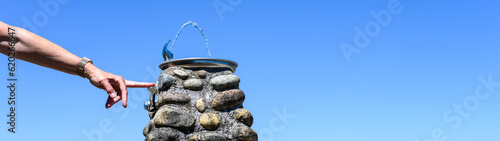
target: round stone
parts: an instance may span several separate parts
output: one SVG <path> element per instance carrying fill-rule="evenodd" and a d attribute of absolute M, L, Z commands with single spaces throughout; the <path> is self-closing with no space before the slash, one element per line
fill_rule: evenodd
<path fill-rule="evenodd" d="M 239 89 L 230 89 L 232 90 L 228 90 L 220 92 L 215 96 L 211 104 L 212 108 L 216 110 L 220 110 L 231 109 L 235 107 L 239 106 L 243 103 L 245 98 L 245 94 Z"/>
<path fill-rule="evenodd" d="M 206 129 L 210 130 L 214 130 L 217 129 L 220 123 L 220 118 L 217 114 L 211 113 L 204 113 L 200 115 L 199 119 L 200 125 Z"/>
<path fill-rule="evenodd" d="M 252 126 L 253 122 L 253 117 L 251 113 L 246 109 L 242 108 L 237 108 L 239 109 L 234 110 L 233 115 L 233 117 L 237 120 L 250 127 Z"/>
<path fill-rule="evenodd" d="M 241 126 L 237 127 L 232 131 L 233 139 L 236 139 L 238 141 L 258 141 L 258 136 L 256 132 L 252 129 L 250 127 L 244 126 Z"/>
<path fill-rule="evenodd" d="M 171 127 L 180 130 L 186 131 L 190 129 L 194 126 L 195 119 L 191 114 L 187 113 L 171 108 L 167 106 L 163 106 L 158 110 L 153 119 L 155 127 Z"/>
<path fill-rule="evenodd" d="M 176 75 L 182 79 L 186 79 L 188 77 L 188 73 L 184 72 L 186 71 L 179 70 L 175 70 L 173 71 L 175 75 Z"/>
<path fill-rule="evenodd" d="M 156 107 L 160 107 L 166 104 L 180 104 L 189 103 L 191 99 L 187 94 L 173 93 L 161 93 L 163 94 L 159 94 L 158 99 L 156 103 Z"/>
<path fill-rule="evenodd" d="M 153 120 L 150 120 L 143 130 L 143 135 L 146 136 L 150 133 L 149 132 L 155 128 L 154 125 Z"/>
<path fill-rule="evenodd" d="M 205 108 L 205 100 L 202 98 L 201 98 L 197 100 L 195 104 L 196 109 L 200 112 L 202 112 L 200 113 L 204 112 Z"/>
<path fill-rule="evenodd" d="M 226 135 L 225 137 L 224 135 L 212 132 L 205 132 L 200 134 L 200 141 L 227 141 Z"/>
<path fill-rule="evenodd" d="M 184 81 L 183 85 L 185 89 L 194 90 L 201 90 L 203 87 L 203 83 L 201 79 L 189 79 L 185 81 Z"/>
<path fill-rule="evenodd" d="M 167 132 L 162 130 L 155 130 L 146 135 L 146 137 L 145 141 L 168 141 L 172 138 L 173 140 L 173 137 L 169 136 L 170 133 Z"/>
<path fill-rule="evenodd" d="M 168 88 L 172 85 L 174 84 L 174 83 L 177 79 L 173 76 L 169 74 L 163 73 L 161 74 L 160 75 L 158 79 L 157 86 L 158 90 L 162 91 L 163 90 L 167 89 Z"/>
<path fill-rule="evenodd" d="M 223 75 L 217 76 L 213 78 L 210 80 L 210 84 L 214 87 L 214 89 L 218 90 L 235 87 L 239 85 L 240 79 L 238 76 L 231 74 L 229 75 Z"/>
<path fill-rule="evenodd" d="M 196 74 L 199 78 L 203 78 L 202 79 L 206 77 L 206 73 L 208 73 L 204 70 L 200 70 L 196 72 Z"/>
<path fill-rule="evenodd" d="M 183 133 L 177 130 L 170 128 L 159 128 L 152 131 L 148 134 L 147 135 L 145 141 L 180 141 L 180 138 L 184 138 L 184 137 Z"/>

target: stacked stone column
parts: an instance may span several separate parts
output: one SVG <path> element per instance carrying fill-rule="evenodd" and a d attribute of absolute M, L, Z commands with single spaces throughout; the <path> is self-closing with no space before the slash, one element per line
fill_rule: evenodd
<path fill-rule="evenodd" d="M 258 141 L 256 132 L 250 128 L 253 123 L 253 117 L 249 111 L 244 109 L 242 105 L 245 99 L 245 95 L 243 91 L 239 89 L 240 78 L 233 74 L 231 70 L 223 68 L 186 69 L 178 66 L 174 66 L 163 70 L 155 87 L 151 88 L 152 95 L 156 94 L 157 100 L 153 100 L 147 103 L 151 106 L 147 107 L 151 119 L 143 131 L 147 141 L 247 141 Z"/>

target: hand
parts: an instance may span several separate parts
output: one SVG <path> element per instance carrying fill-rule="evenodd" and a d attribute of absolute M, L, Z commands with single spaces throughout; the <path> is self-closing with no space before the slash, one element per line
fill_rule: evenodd
<path fill-rule="evenodd" d="M 122 105 L 125 109 L 127 106 L 127 97 L 128 93 L 126 88 L 129 87 L 137 88 L 144 87 L 150 87 L 155 85 L 155 83 L 150 83 L 130 81 L 124 79 L 123 77 L 102 71 L 89 62 L 85 67 L 85 78 L 88 78 L 91 84 L 98 88 L 103 89 L 108 93 L 108 98 L 105 107 L 108 108 L 112 106 L 116 103 L 122 99 Z"/>

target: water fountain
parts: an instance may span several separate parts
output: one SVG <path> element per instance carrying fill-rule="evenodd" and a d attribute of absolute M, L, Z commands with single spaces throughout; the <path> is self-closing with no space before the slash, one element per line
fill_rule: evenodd
<path fill-rule="evenodd" d="M 158 66 L 162 71 L 155 86 L 147 89 L 151 93 L 149 101 L 145 103 L 144 107 L 148 112 L 150 120 L 143 131 L 146 141 L 225 141 L 229 140 L 234 141 L 257 141 L 258 137 L 255 131 L 250 128 L 253 123 L 253 116 L 249 111 L 243 108 L 243 103 L 245 99 L 245 95 L 243 91 L 239 89 L 240 78 L 234 74 L 238 65 L 237 63 L 229 60 L 219 59 L 212 59 L 208 46 L 208 41 L 198 24 L 190 21 L 182 26 L 174 39 L 170 51 L 168 48 L 170 41 L 163 47 L 162 54 L 165 61 Z M 203 37 L 205 38 L 207 51 L 210 58 L 197 58 L 173 59 L 173 55 L 172 50 L 175 42 L 183 29 L 188 26 L 192 26 L 198 29 Z"/>

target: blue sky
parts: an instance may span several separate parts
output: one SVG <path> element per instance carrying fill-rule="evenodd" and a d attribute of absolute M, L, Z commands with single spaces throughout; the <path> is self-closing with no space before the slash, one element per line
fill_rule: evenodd
<path fill-rule="evenodd" d="M 315 1 L 253 1 L 245 0 L 171 1 L 153 2 L 107 1 L 42 0 L 38 1 L 5 1 L 0 10 L 0 20 L 8 24 L 21 27 L 30 22 L 35 28 L 29 29 L 59 45 L 78 56 L 91 58 L 96 66 L 106 71 L 120 75 L 130 80 L 155 82 L 160 72 L 157 66 L 163 62 L 160 51 L 167 40 L 173 39 L 180 26 L 187 21 L 195 21 L 205 31 L 213 58 L 229 59 L 239 63 L 236 73 L 241 79 L 240 87 L 246 94 L 245 106 L 254 116 L 253 128 L 258 132 L 260 141 L 320 140 L 364 141 L 368 140 L 385 141 L 422 141 L 426 140 L 469 141 L 500 141 L 499 87 L 496 82 L 500 82 L 499 45 L 498 35 L 500 28 L 498 1 L 431 1 L 427 0 Z M 129 89 L 129 106 L 126 110 L 118 106 L 108 109 L 104 108 L 106 93 L 102 90 L 93 87 L 87 80 L 18 60 L 17 71 L 18 77 L 16 135 L 7 131 L 8 125 L 4 124 L 0 134 L 2 140 L 89 140 L 83 132 L 101 132 L 104 141 L 133 140 L 143 140 L 142 130 L 149 119 L 142 105 L 149 95 L 145 89 Z M 203 39 L 194 28 L 186 28 L 175 45 L 175 59 L 190 57 L 207 57 Z M 390 13 L 391 17 L 383 26 L 370 12 L 383 13 L 395 7 L 399 12 Z M 345 42 L 361 52 L 346 56 L 339 45 Z M 46 11 L 40 3 L 57 3 L 57 12 Z M 360 41 L 356 27 L 367 35 L 368 43 Z M 7 69 L 1 69 L 2 84 L 7 85 Z M 104 131 L 98 128 L 101 122 L 109 123 L 112 129 Z M 0 104 L 0 114 L 8 114 L 8 104 Z M 4 88 L 1 93 L 4 102 L 8 99 L 8 89 Z M 484 85 L 481 80 L 490 81 L 491 86 Z M 478 97 L 477 92 L 481 94 L 490 93 L 485 97 Z M 7 57 L 1 56 L 2 61 L 7 64 Z M 2 122 L 7 122 L 7 118 L 3 115 Z M 365 46 L 354 46 L 356 42 Z"/>

